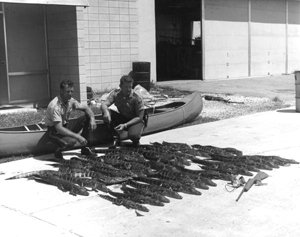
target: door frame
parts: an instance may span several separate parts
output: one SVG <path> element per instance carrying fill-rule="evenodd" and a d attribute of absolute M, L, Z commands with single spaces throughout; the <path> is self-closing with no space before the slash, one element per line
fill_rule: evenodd
<path fill-rule="evenodd" d="M 0 13 L 0 17 L 2 17 L 3 29 L 4 46 L 5 58 L 5 73 L 6 75 L 1 79 L 3 80 L 7 80 L 3 83 L 6 84 L 6 97 L 3 102 L 1 101 L 0 100 L 0 105 L 9 103 L 10 101 L 10 89 L 9 84 L 8 67 L 8 63 L 7 46 L 6 28 L 5 16 L 4 3 L 0 3 L 1 7 Z M 1 31 L 0 33 L 2 33 Z M 1 61 L 0 63 L 2 63 Z"/>
<path fill-rule="evenodd" d="M 7 27 L 5 13 L 5 3 L 0 3 L 2 7 L 2 10 L 0 10 L 0 18 L 2 14 L 3 22 L 4 40 L 6 67 L 6 80 L 7 100 L 5 101 L 0 101 L 0 105 L 3 104 L 23 104 L 34 103 L 34 108 L 37 101 L 33 101 L 29 99 L 19 100 L 11 100 L 11 94 L 10 77 L 17 76 L 31 75 L 46 74 L 47 82 L 47 95 L 45 99 L 49 100 L 51 96 L 50 85 L 49 65 L 48 52 L 47 31 L 46 10 L 46 6 L 43 6 L 43 12 L 45 43 L 45 53 L 44 51 L 46 66 L 46 70 L 38 71 L 27 71 L 13 72 L 9 72 L 8 51 L 7 40 Z"/>

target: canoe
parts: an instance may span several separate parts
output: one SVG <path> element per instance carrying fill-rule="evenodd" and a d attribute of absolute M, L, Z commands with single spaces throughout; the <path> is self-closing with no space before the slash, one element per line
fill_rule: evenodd
<path fill-rule="evenodd" d="M 58 147 L 50 141 L 46 132 L 46 126 L 42 123 L 38 124 L 27 125 L 17 127 L 5 128 L 0 128 L 0 157 L 5 157 L 14 155 L 29 154 L 44 154 L 53 152 Z M 146 108 L 149 117 L 147 126 L 144 130 L 142 136 L 163 131 L 192 121 L 199 116 L 203 108 L 203 102 L 201 94 L 199 92 L 195 92 L 183 98 L 166 104 L 161 106 Z M 97 145 L 111 142 L 112 138 L 107 126 L 103 121 L 100 114 L 96 116 L 97 129 L 90 134 L 88 139 L 91 145 Z M 125 131 L 121 136 L 122 141 L 127 139 L 127 134 Z M 80 147 L 80 144 L 76 144 L 74 148 Z"/>

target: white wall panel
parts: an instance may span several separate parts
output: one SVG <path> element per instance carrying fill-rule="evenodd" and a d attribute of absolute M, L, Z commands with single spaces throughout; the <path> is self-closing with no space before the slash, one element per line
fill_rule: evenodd
<path fill-rule="evenodd" d="M 228 73 L 227 72 L 227 68 L 226 64 L 222 64 L 218 65 L 217 64 L 213 65 L 206 65 L 205 69 L 206 71 L 207 78 L 204 79 L 222 79 L 227 78 Z"/>
<path fill-rule="evenodd" d="M 260 76 L 276 74 L 285 73 L 286 55 L 286 8 L 285 1 L 277 0 L 251 0 L 251 48 L 250 52 L 251 56 L 251 69 L 250 76 Z"/>
<path fill-rule="evenodd" d="M 252 76 L 260 76 L 285 73 L 291 73 L 296 70 L 300 70 L 300 0 L 229 0 L 225 1 L 221 0 L 205 0 L 204 33 L 204 79 L 210 79 Z M 251 5 L 250 14 L 250 19 L 248 9 Z"/>
<path fill-rule="evenodd" d="M 204 79 L 218 79 L 227 78 L 246 77 L 248 74 L 248 9 L 247 11 L 248 4 L 248 0 L 229 0 L 227 1 L 213 0 L 211 1 L 205 1 L 205 30 L 204 34 L 205 66 L 205 72 Z"/>
<path fill-rule="evenodd" d="M 288 36 L 288 70 L 287 68 L 288 73 L 292 73 L 297 70 L 300 70 L 300 2 L 298 1 L 289 1 L 288 14 L 288 31 L 287 29 Z"/>
<path fill-rule="evenodd" d="M 151 69 L 150 80 L 154 82 L 156 82 L 156 51 L 155 28 L 155 13 L 154 0 L 141 0 L 143 1 L 138 1 L 139 17 L 139 25 L 138 29 L 139 35 L 139 45 L 138 43 L 139 49 L 139 61 L 146 61 L 151 63 Z M 147 14 L 144 14 L 143 10 L 141 9 L 147 9 Z"/>
<path fill-rule="evenodd" d="M 244 75 L 244 72 L 248 70 L 248 64 L 246 63 L 236 63 L 238 64 L 232 63 L 234 64 L 229 64 L 227 71 L 228 75 L 228 78 L 237 78 L 247 77 L 247 75 Z M 230 74 L 230 77 L 229 76 Z"/>

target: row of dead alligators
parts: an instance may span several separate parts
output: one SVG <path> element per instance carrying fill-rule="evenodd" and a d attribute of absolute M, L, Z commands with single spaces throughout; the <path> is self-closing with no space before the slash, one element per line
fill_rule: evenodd
<path fill-rule="evenodd" d="M 221 148 L 213 146 L 204 146 L 197 144 L 191 146 L 183 143 L 157 142 L 148 145 L 142 145 L 138 148 L 124 147 L 113 149 L 101 149 L 93 150 L 97 153 L 101 153 L 103 155 L 74 157 L 68 160 L 59 160 L 57 165 L 59 170 L 41 170 L 20 174 L 6 179 L 9 180 L 23 178 L 33 179 L 39 182 L 55 185 L 63 191 L 68 191 L 73 195 L 81 195 L 88 196 L 91 191 L 101 191 L 107 194 L 99 194 L 99 196 L 112 202 L 117 205 L 122 205 L 128 208 L 146 212 L 150 210 L 144 204 L 160 206 L 170 202 L 169 198 L 182 199 L 180 192 L 195 195 L 201 195 L 200 189 L 209 189 L 217 184 L 211 180 L 216 179 L 231 181 L 233 176 L 239 175 L 252 176 L 252 172 L 257 172 L 261 170 L 271 170 L 280 166 L 286 166 L 292 164 L 299 164 L 295 160 L 287 159 L 277 156 L 243 155 L 242 151 L 232 148 Z M 115 184 L 120 184 L 122 192 L 114 192 L 108 186 Z M 200 169 L 192 169 L 188 167 L 195 163 Z"/>

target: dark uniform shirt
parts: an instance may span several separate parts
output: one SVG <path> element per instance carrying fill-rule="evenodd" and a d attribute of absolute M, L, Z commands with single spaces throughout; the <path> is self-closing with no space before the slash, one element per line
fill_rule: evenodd
<path fill-rule="evenodd" d="M 131 119 L 135 117 L 138 117 L 140 111 L 144 109 L 144 103 L 142 98 L 138 94 L 133 91 L 131 93 L 128 97 L 124 97 L 121 92 L 121 89 L 116 89 L 109 94 L 106 100 L 111 106 L 114 103 L 118 110 L 120 114 L 124 117 L 128 119 Z"/>

